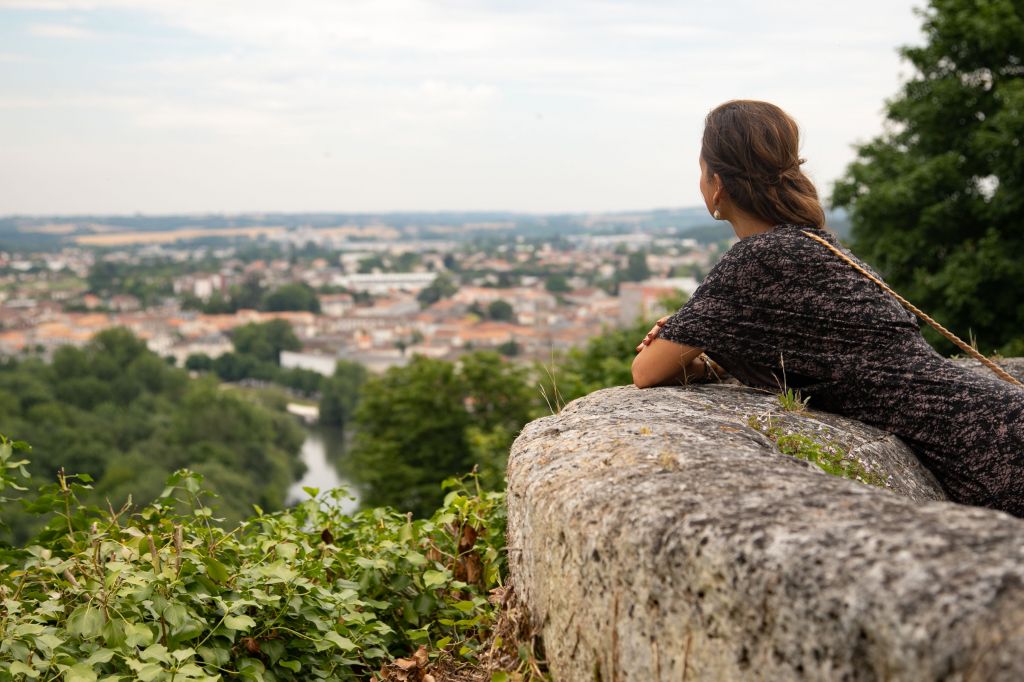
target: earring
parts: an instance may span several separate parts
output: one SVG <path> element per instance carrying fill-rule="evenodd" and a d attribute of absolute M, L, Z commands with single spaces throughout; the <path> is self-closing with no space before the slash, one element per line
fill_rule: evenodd
<path fill-rule="evenodd" d="M 715 208 L 714 212 L 713 213 L 713 218 L 717 220 L 722 220 L 722 217 L 718 208 Z"/>

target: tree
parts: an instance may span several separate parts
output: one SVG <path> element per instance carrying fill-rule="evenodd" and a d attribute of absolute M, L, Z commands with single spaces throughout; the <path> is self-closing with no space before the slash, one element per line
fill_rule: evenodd
<path fill-rule="evenodd" d="M 975 334 L 984 352 L 996 349 L 1007 355 L 1024 353 L 1024 308 L 1019 301 L 1024 280 L 1024 134 L 1024 7 L 1016 0 L 932 0 L 922 14 L 927 44 L 900 50 L 916 72 L 887 106 L 888 130 L 859 148 L 857 157 L 833 189 L 832 204 L 849 209 L 854 250 L 877 269 L 893 288 L 960 335 Z M 924 324 L 922 331 L 939 352 L 951 352 L 955 347 Z"/>
<path fill-rule="evenodd" d="M 646 261 L 646 254 L 643 252 L 633 252 L 628 254 L 627 266 L 625 270 L 618 273 L 620 281 L 629 281 L 633 282 L 647 280 L 651 274 Z"/>
<path fill-rule="evenodd" d="M 447 298 L 453 295 L 458 291 L 458 287 L 452 278 L 448 273 L 442 272 L 437 275 L 430 285 L 423 288 L 416 297 L 422 307 L 428 306 L 444 298 Z"/>
<path fill-rule="evenodd" d="M 466 387 L 465 406 L 471 420 L 466 430 L 466 439 L 469 445 L 474 463 L 478 466 L 482 483 L 489 488 L 504 489 L 508 453 L 514 439 L 525 424 L 541 414 L 539 397 L 533 388 L 528 368 L 505 360 L 497 353 L 490 351 L 478 351 L 461 356 L 459 363 L 459 373 Z"/>
<path fill-rule="evenodd" d="M 264 296 L 262 303 L 263 309 L 269 311 L 308 311 L 319 313 L 320 309 L 319 299 L 314 289 L 305 283 L 293 282 L 284 285 Z"/>
<path fill-rule="evenodd" d="M 510 321 L 514 319 L 515 315 L 512 305 L 503 299 L 498 299 L 491 302 L 488 306 L 487 311 L 487 315 L 489 319 L 499 321 Z"/>
<path fill-rule="evenodd" d="M 208 355 L 204 353 L 190 354 L 186 359 L 185 364 L 185 369 L 192 371 L 209 371 L 213 369 L 213 359 Z"/>
<path fill-rule="evenodd" d="M 506 361 L 493 351 L 463 354 L 458 365 L 415 355 L 407 367 L 392 367 L 383 376 L 370 378 L 362 388 L 355 414 L 355 436 L 350 454 L 360 481 L 365 505 L 387 504 L 421 516 L 431 510 L 444 495 L 439 483 L 449 476 L 468 472 L 477 464 L 483 484 L 494 489 L 503 487 L 507 450 L 523 425 L 541 412 L 538 395 L 532 390 L 527 369 Z"/>
<path fill-rule="evenodd" d="M 279 364 L 280 352 L 284 350 L 295 351 L 301 349 L 301 344 L 288 321 L 279 319 L 261 323 L 252 323 L 237 327 L 231 334 L 232 343 L 239 354 L 250 355 L 261 361 Z"/>
<path fill-rule="evenodd" d="M 238 286 L 232 287 L 231 292 L 231 302 L 230 309 L 222 312 L 234 312 L 239 309 L 258 309 L 263 301 L 266 292 L 257 275 L 251 274 Z M 211 310 L 207 312 L 215 312 Z"/>
<path fill-rule="evenodd" d="M 548 276 L 545 282 L 545 288 L 548 292 L 555 293 L 563 293 L 571 290 L 571 289 L 564 274 L 559 273 L 555 273 Z"/>
<path fill-rule="evenodd" d="M 57 470 L 88 474 L 95 479 L 95 489 L 89 494 L 90 502 L 119 507 L 129 496 L 142 504 L 160 494 L 163 479 L 180 466 L 212 467 L 210 480 L 222 497 L 217 516 L 223 513 L 231 524 L 249 514 L 253 502 L 268 510 L 281 508 L 287 488 L 301 468 L 297 455 L 304 435 L 289 414 L 271 412 L 235 392 L 222 390 L 210 377 L 192 381 L 185 370 L 168 365 L 126 329 L 110 329 L 98 335 L 81 349 L 67 347 L 56 350 L 52 366 L 35 359 L 0 362 L 0 408 L 6 432 L 33 443 L 33 460 L 30 468 L 33 486 L 51 482 Z M 15 504 L 1 510 L 20 541 L 49 519 L 33 519 L 20 512 Z M 231 353 L 226 356 L 258 362 L 250 356 Z"/>
<path fill-rule="evenodd" d="M 319 405 L 319 424 L 344 429 L 349 425 L 354 416 L 362 387 L 367 378 L 366 368 L 362 364 L 349 361 L 339 361 L 336 365 L 334 374 L 325 381 L 321 388 L 321 399 Z"/>
<path fill-rule="evenodd" d="M 364 503 L 370 506 L 389 504 L 421 516 L 429 513 L 443 497 L 439 482 L 454 474 L 467 472 L 472 466 L 470 449 L 464 434 L 470 419 L 463 405 L 464 385 L 451 363 L 416 355 L 406 367 L 392 367 L 382 376 L 370 378 L 365 384 L 355 416 L 356 431 L 350 453 L 361 480 Z"/>
<path fill-rule="evenodd" d="M 497 349 L 500 354 L 509 357 L 513 357 L 519 355 L 521 348 L 519 343 L 514 339 L 510 339 L 510 340 L 498 346 Z"/>

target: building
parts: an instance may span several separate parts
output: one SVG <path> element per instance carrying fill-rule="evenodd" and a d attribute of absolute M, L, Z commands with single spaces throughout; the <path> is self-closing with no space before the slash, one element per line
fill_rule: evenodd
<path fill-rule="evenodd" d="M 676 297 L 681 290 L 688 296 L 692 295 L 699 285 L 695 278 L 689 277 L 675 278 L 652 279 L 641 282 L 625 282 L 619 285 L 619 325 L 626 326 L 634 324 L 639 319 L 646 319 L 672 312 L 665 309 L 661 301 L 667 297 Z"/>

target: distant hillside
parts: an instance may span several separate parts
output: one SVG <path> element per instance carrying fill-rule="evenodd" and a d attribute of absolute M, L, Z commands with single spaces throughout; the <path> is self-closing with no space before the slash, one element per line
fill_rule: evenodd
<path fill-rule="evenodd" d="M 307 213 L 272 213 L 144 216 L 13 216 L 0 219 L 0 250 L 37 251 L 57 249 L 73 243 L 103 246 L 119 245 L 114 236 L 132 233 L 154 243 L 172 241 L 179 244 L 209 242 L 213 240 L 249 240 L 273 233 L 361 228 L 363 233 L 354 238 L 473 239 L 483 237 L 504 238 L 518 236 L 541 238 L 580 234 L 669 233 L 693 238 L 706 243 L 732 238 L 728 227 L 711 219 L 704 206 L 609 213 L 534 214 L 505 212 Z M 829 215 L 830 225 L 845 239 L 849 233 L 845 213 L 835 212 Z M 373 235 L 373 229 L 385 227 L 387 234 Z"/>

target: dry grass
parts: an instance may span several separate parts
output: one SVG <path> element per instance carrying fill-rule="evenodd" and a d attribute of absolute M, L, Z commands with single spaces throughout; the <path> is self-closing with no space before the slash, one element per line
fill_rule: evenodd
<path fill-rule="evenodd" d="M 526 607 L 519 602 L 511 585 L 493 589 L 488 601 L 500 607 L 498 615 L 477 663 L 464 662 L 451 652 L 443 651 L 433 661 L 429 661 L 425 647 L 406 658 L 399 658 L 383 667 L 374 678 L 386 682 L 549 682 L 551 678 L 543 661 L 539 634 L 533 630 Z"/>

